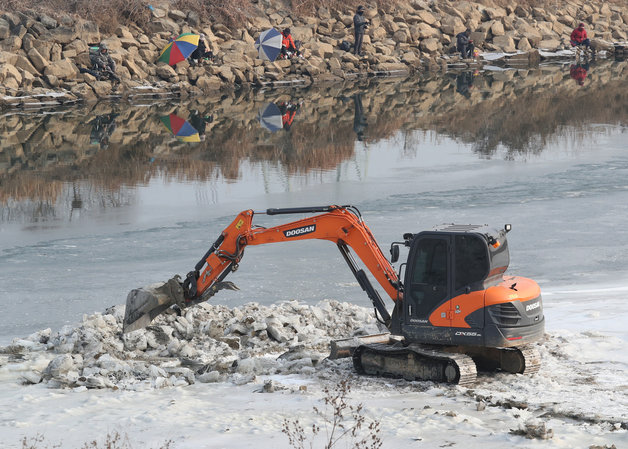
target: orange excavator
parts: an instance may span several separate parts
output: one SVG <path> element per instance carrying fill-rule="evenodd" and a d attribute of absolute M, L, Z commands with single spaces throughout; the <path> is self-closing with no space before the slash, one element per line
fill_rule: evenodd
<path fill-rule="evenodd" d="M 180 310 L 207 300 L 223 289 L 238 290 L 234 283 L 224 280 L 229 273 L 237 270 L 247 246 L 310 239 L 328 240 L 336 244 L 359 284 L 373 303 L 376 318 L 391 332 L 332 342 L 332 357 L 351 356 L 357 373 L 469 385 L 476 380 L 477 370 L 500 370 L 513 373 L 536 373 L 540 366 L 540 356 L 532 344 L 544 336 L 544 319 L 540 288 L 534 280 L 504 274 L 510 262 L 506 235 L 511 225 L 498 230 L 482 225 L 465 225 L 445 224 L 428 231 L 403 234 L 403 240 L 391 244 L 391 262 L 386 258 L 356 207 L 331 205 L 325 206 L 241 211 L 184 279 L 176 276 L 164 283 L 133 290 L 128 295 L 123 326 L 124 333 L 145 327 L 157 316 L 170 308 Z M 253 215 L 318 214 L 282 225 L 267 228 L 253 225 Z M 395 304 L 391 314 L 363 269 L 357 265 L 350 247 Z M 399 260 L 400 245 L 408 248 L 408 259 L 399 266 L 399 275 L 391 264 Z"/>

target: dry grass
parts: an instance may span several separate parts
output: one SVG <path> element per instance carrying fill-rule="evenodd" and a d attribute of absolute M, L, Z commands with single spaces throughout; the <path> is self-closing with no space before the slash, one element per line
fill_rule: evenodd
<path fill-rule="evenodd" d="M 115 431 L 107 434 L 104 440 L 92 440 L 83 444 L 79 449 L 133 449 L 134 447 L 126 434 L 122 435 Z M 47 449 L 67 447 L 61 443 L 56 444 L 50 443 L 43 435 L 39 434 L 34 437 L 29 438 L 25 436 L 22 440 L 22 449 Z M 158 449 L 171 449 L 173 442 L 172 440 L 167 440 L 158 447 Z"/>
<path fill-rule="evenodd" d="M 114 31 L 117 26 L 135 24 L 141 27 L 147 24 L 151 17 L 148 0 L 50 0 L 46 1 L 36 0 L 0 0 L 0 11 L 44 13 L 57 19 L 64 15 L 68 15 L 82 18 L 97 23 L 101 32 L 110 33 Z"/>
<path fill-rule="evenodd" d="M 113 32 L 117 26 L 135 24 L 142 28 L 150 19 L 149 0 L 50 0 L 43 2 L 39 0 L 0 0 L 0 11 L 19 12 L 33 11 L 47 14 L 56 18 L 66 14 L 77 16 L 97 23 L 102 32 L 109 33 Z M 234 29 L 245 25 L 247 17 L 259 10 L 258 3 L 250 0 L 172 0 L 173 7 L 185 12 L 195 11 L 204 23 L 222 23 Z M 336 10 L 352 12 L 361 4 L 384 11 L 390 11 L 395 5 L 406 2 L 402 0 L 372 0 L 368 2 L 364 0 L 284 0 L 285 11 L 291 11 L 294 15 L 314 14 L 321 7 L 331 11 Z M 506 0 L 472 0 L 472 2 L 492 6 L 514 7 L 518 5 L 529 7 L 560 7 L 562 3 L 555 0 L 521 0 L 517 2 Z M 621 4 L 626 0 L 610 0 L 610 3 Z M 276 5 L 282 5 L 277 0 Z"/>
<path fill-rule="evenodd" d="M 251 14 L 254 9 L 252 2 L 249 0 L 173 0 L 173 6 L 178 9 L 185 12 L 192 11 L 196 12 L 203 22 L 224 24 L 230 27 L 238 27 L 244 24 L 247 17 Z"/>

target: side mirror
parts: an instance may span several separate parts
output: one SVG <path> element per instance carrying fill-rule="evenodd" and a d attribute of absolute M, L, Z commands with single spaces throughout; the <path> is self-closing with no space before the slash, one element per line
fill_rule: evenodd
<path fill-rule="evenodd" d="M 504 229 L 506 233 L 510 232 L 512 228 L 512 225 L 510 224 L 505 224 Z"/>
<path fill-rule="evenodd" d="M 399 249 L 398 245 L 394 244 L 392 244 L 390 249 L 391 257 L 391 263 L 394 263 L 398 261 L 399 259 Z"/>

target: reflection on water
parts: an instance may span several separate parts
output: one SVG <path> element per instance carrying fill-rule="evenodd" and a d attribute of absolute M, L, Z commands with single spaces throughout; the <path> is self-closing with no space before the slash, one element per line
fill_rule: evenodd
<path fill-rule="evenodd" d="M 240 179 L 243 164 L 268 163 L 287 176 L 332 170 L 355 155 L 356 141 L 367 143 L 398 136 L 404 151 L 412 156 L 420 142 L 413 130 L 434 130 L 469 145 L 482 157 L 493 157 L 499 152 L 510 158 L 541 153 L 551 141 L 585 139 L 592 124 L 628 125 L 628 82 L 626 62 L 603 62 L 582 67 L 555 66 L 532 70 L 489 72 L 462 72 L 400 81 L 396 79 L 370 79 L 351 84 L 295 89 L 226 93 L 219 97 L 197 98 L 176 104 L 158 100 L 144 104 L 100 103 L 87 107 L 34 112 L 12 111 L 0 117 L 0 198 L 2 222 L 30 222 L 73 219 L 85 207 L 109 209 L 133 203 L 135 186 L 148 184 L 152 179 L 210 182 Z"/>

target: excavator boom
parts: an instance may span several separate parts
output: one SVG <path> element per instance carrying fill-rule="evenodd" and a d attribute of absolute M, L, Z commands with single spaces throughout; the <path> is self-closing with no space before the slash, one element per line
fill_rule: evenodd
<path fill-rule="evenodd" d="M 174 305 L 184 308 L 206 301 L 221 289 L 238 289 L 233 284 L 224 280 L 229 273 L 237 269 L 247 246 L 310 239 L 328 240 L 336 244 L 359 283 L 366 292 L 384 323 L 390 325 L 390 316 L 384 303 L 364 272 L 355 263 L 348 248 L 351 247 L 393 301 L 397 301 L 401 294 L 401 285 L 395 270 L 383 254 L 373 235 L 354 206 L 328 206 L 276 209 L 268 209 L 263 212 L 243 211 L 227 226 L 194 268 L 182 281 L 177 275 L 164 284 L 133 290 L 128 295 L 124 323 L 124 333 L 147 326 L 158 315 Z M 254 214 L 278 215 L 285 214 L 321 213 L 320 214 L 277 226 L 266 228 L 253 226 Z"/>

